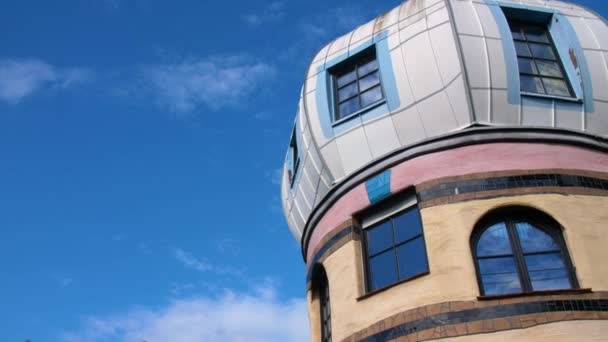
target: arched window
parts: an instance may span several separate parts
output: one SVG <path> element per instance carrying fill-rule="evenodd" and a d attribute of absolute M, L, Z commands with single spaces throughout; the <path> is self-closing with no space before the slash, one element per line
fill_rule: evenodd
<path fill-rule="evenodd" d="M 323 267 L 316 264 L 313 279 L 313 283 L 316 288 L 316 293 L 319 299 L 321 338 L 321 342 L 332 342 L 331 319 L 331 312 L 329 288 L 327 276 Z"/>
<path fill-rule="evenodd" d="M 559 224 L 549 216 L 538 211 L 518 207 L 498 210 L 478 223 L 472 237 L 472 246 L 480 289 L 482 295 L 493 295 L 544 290 L 566 289 L 577 288 L 578 284 L 562 236 Z"/>

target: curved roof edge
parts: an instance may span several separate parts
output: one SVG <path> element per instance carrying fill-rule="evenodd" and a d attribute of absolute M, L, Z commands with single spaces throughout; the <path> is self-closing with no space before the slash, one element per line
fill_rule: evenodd
<path fill-rule="evenodd" d="M 572 130 L 551 128 L 507 127 L 502 127 L 478 125 L 473 125 L 463 130 L 426 140 L 395 151 L 354 172 L 346 178 L 335 184 L 314 209 L 305 225 L 300 242 L 303 259 L 306 263 L 306 252 L 313 228 L 323 216 L 340 197 L 375 174 L 409 159 L 432 153 L 471 145 L 502 142 L 520 142 L 553 143 L 577 146 L 608 152 L 608 138 Z"/>

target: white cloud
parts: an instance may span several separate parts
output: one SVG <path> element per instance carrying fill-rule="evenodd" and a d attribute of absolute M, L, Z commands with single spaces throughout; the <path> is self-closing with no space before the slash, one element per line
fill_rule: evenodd
<path fill-rule="evenodd" d="M 59 275 L 54 275 L 53 278 L 56 283 L 61 287 L 64 288 L 72 284 L 73 280 L 73 278 L 65 276 Z"/>
<path fill-rule="evenodd" d="M 280 185 L 282 180 L 283 174 L 283 167 L 281 167 L 274 169 L 270 170 L 266 170 L 264 173 L 265 177 L 274 185 Z"/>
<path fill-rule="evenodd" d="M 309 340 L 309 327 L 306 312 L 306 300 L 298 298 L 282 301 L 277 298 L 275 288 L 271 286 L 243 293 L 226 290 L 219 296 L 197 296 L 186 299 L 174 300 L 161 309 L 141 308 L 105 317 L 88 317 L 79 331 L 62 334 L 65 342 L 103 342 L 107 341 L 118 342 L 146 341 L 153 342 L 213 342 L 217 341 L 246 342 L 300 342 Z"/>
<path fill-rule="evenodd" d="M 200 105 L 204 105 L 215 110 L 225 107 L 239 107 L 254 94 L 258 91 L 261 83 L 272 78 L 276 72 L 275 68 L 267 63 L 259 62 L 243 56 L 236 56 L 216 57 L 201 59 L 191 59 L 176 63 L 155 65 L 144 68 L 142 72 L 144 84 L 159 98 L 160 103 L 173 111 L 183 113 L 192 111 Z"/>
<path fill-rule="evenodd" d="M 25 59 L 21 60 L 11 59 L 0 59 L 0 99 L 10 104 L 15 105 L 19 103 L 22 99 L 38 91 L 45 89 L 65 89 L 92 79 L 92 72 L 86 69 L 78 68 L 58 68 L 44 61 L 36 59 Z"/>
<path fill-rule="evenodd" d="M 228 265 L 213 264 L 202 258 L 198 258 L 191 253 L 179 248 L 174 248 L 172 253 L 174 258 L 185 266 L 191 269 L 201 272 L 212 272 L 218 275 L 233 276 L 233 277 L 244 278 L 244 271 L 236 268 L 232 266 Z"/>
<path fill-rule="evenodd" d="M 258 13 L 251 13 L 242 17 L 244 21 L 251 26 L 257 26 L 267 22 L 271 22 L 278 21 L 284 18 L 285 14 L 284 9 L 284 3 L 279 1 L 269 3 L 263 10 Z"/>
<path fill-rule="evenodd" d="M 191 254 L 179 248 L 175 248 L 173 252 L 173 257 L 187 267 L 201 272 L 210 270 L 213 268 L 211 264 L 205 260 L 196 258 Z"/>

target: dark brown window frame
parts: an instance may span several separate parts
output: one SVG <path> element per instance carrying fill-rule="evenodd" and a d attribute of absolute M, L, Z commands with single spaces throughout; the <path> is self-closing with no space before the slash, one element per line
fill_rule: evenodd
<path fill-rule="evenodd" d="M 365 294 L 358 299 L 367 298 L 373 294 L 381 292 L 396 285 L 404 283 L 408 281 L 413 280 L 430 273 L 430 268 L 426 243 L 422 221 L 420 221 L 420 234 L 399 243 L 395 244 L 395 230 L 392 224 L 393 245 L 390 247 L 372 255 L 369 254 L 369 250 L 367 234 L 367 230 L 371 229 L 375 226 L 379 226 L 385 222 L 399 216 L 405 212 L 412 209 L 417 209 L 420 216 L 420 209 L 416 203 L 391 213 L 381 220 L 361 229 L 361 238 L 362 253 L 364 265 L 364 276 Z M 395 251 L 397 280 L 384 286 L 372 290 L 371 281 L 372 273 L 370 267 L 370 260 L 373 256 L 381 254 L 391 249 L 395 250 L 399 247 L 416 239 L 421 237 L 424 250 L 424 255 L 427 267 L 426 271 L 414 274 L 408 277 L 399 279 L 399 265 L 398 258 Z M 366 215 L 369 215 L 376 210 L 382 210 L 382 206 L 392 201 L 386 201 L 375 207 L 365 211 Z"/>
<path fill-rule="evenodd" d="M 562 227 L 550 216 L 538 210 L 526 207 L 517 206 L 503 208 L 497 209 L 488 214 L 477 223 L 471 236 L 470 245 L 476 272 L 476 276 L 480 293 L 480 296 L 486 296 L 482 280 L 477 253 L 477 246 L 480 238 L 485 231 L 497 223 L 504 222 L 506 227 L 517 272 L 522 290 L 521 292 L 517 292 L 493 295 L 490 296 L 508 296 L 522 294 L 540 292 L 533 290 L 528 270 L 524 258 L 525 254 L 522 250 L 518 235 L 515 232 L 515 227 L 513 222 L 526 222 L 534 224 L 534 227 L 541 230 L 553 238 L 559 248 L 571 286 L 571 289 L 575 290 L 580 288 L 576 275 L 576 270 L 571 260 L 569 252 L 562 233 Z M 552 289 L 551 291 L 566 290 L 570 289 Z"/>
<path fill-rule="evenodd" d="M 331 317 L 331 308 L 328 278 L 325 271 L 322 266 L 315 266 L 319 268 L 315 272 L 314 283 L 315 281 L 319 302 L 320 318 L 321 338 L 321 342 L 332 342 Z"/>

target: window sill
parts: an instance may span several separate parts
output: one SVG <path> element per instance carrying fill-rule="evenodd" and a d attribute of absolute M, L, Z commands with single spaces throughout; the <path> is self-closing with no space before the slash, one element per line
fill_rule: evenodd
<path fill-rule="evenodd" d="M 332 123 L 332 127 L 338 126 L 357 117 L 361 116 L 361 115 L 378 107 L 386 103 L 386 99 L 382 99 L 359 110 L 345 117 L 335 121 Z"/>
<path fill-rule="evenodd" d="M 494 300 L 521 297 L 542 296 L 551 295 L 574 294 L 578 294 L 591 293 L 593 292 L 591 288 L 582 288 L 578 289 L 564 289 L 548 290 L 534 291 L 514 293 L 494 295 L 481 295 L 476 298 L 479 300 Z"/>
<path fill-rule="evenodd" d="M 360 301 L 368 298 L 374 295 L 387 290 L 394 287 L 409 281 L 411 281 L 420 277 L 430 274 L 430 271 L 425 271 L 404 279 L 402 279 L 398 281 L 381 288 L 368 292 L 357 298 L 356 297 L 356 301 Z"/>
<path fill-rule="evenodd" d="M 567 97 L 554 95 L 550 95 L 537 93 L 525 92 L 521 92 L 521 96 L 540 98 L 555 100 L 559 100 L 564 101 L 578 103 L 583 103 L 583 99 L 581 98 L 571 97 Z"/>

